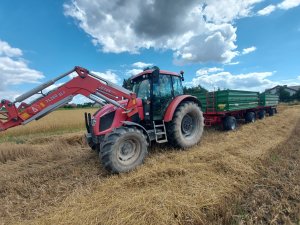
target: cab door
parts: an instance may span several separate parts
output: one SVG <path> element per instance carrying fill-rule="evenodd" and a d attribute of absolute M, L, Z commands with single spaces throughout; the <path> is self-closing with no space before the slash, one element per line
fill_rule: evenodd
<path fill-rule="evenodd" d="M 159 74 L 159 75 L 158 79 L 153 79 L 153 92 L 152 97 L 153 95 L 152 106 L 152 110 L 153 120 L 162 120 L 164 116 L 164 114 L 171 101 L 173 100 L 174 96 L 172 84 L 172 79 L 170 75 L 163 74 Z"/>

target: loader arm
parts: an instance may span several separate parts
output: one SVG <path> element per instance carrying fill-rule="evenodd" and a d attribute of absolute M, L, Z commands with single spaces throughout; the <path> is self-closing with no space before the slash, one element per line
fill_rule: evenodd
<path fill-rule="evenodd" d="M 43 84 L 20 96 L 13 102 L 3 99 L 0 103 L 0 131 L 3 131 L 9 128 L 20 125 L 24 125 L 34 120 L 38 120 L 49 113 L 71 101 L 73 97 L 79 94 L 99 103 L 99 104 L 110 103 L 123 109 L 126 114 L 130 117 L 137 115 L 138 111 L 136 102 L 136 94 L 124 88 L 114 84 L 109 81 L 98 76 L 81 67 L 75 67 L 74 69 L 59 76 L 58 77 Z M 46 94 L 43 94 L 43 90 L 55 83 L 57 81 L 67 76 L 75 71 L 78 75 L 71 80 L 65 83 L 56 89 L 51 91 Z M 42 94 L 42 97 L 35 100 L 29 104 L 24 103 L 23 101 L 36 94 Z M 127 105 L 122 105 L 117 102 L 124 99 L 127 99 Z M 17 108 L 16 104 L 20 104 Z"/>

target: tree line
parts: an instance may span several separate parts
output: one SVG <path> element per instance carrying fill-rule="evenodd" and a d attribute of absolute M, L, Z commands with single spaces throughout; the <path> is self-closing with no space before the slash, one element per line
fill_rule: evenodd
<path fill-rule="evenodd" d="M 279 95 L 279 99 L 282 103 L 283 102 L 300 101 L 300 88 L 297 92 L 296 90 L 296 93 L 292 95 L 291 96 L 289 92 L 285 90 L 285 87 L 281 86 L 279 89 L 278 93 Z"/>

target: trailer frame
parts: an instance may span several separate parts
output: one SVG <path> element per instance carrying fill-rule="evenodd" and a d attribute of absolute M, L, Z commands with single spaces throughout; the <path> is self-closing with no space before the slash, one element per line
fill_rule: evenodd
<path fill-rule="evenodd" d="M 237 119 L 244 119 L 246 114 L 249 112 L 254 112 L 256 117 L 259 111 L 264 111 L 269 114 L 277 113 L 277 106 L 257 106 L 259 107 L 244 109 L 240 110 L 228 111 L 207 111 L 203 112 L 204 117 L 205 121 L 204 119 L 205 126 L 212 126 L 222 124 L 225 118 L 229 116 L 232 116 L 236 118 Z"/>

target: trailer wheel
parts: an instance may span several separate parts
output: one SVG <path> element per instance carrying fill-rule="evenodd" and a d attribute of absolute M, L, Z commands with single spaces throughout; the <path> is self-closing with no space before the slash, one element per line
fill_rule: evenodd
<path fill-rule="evenodd" d="M 127 172 L 135 168 L 139 165 L 142 164 L 148 152 L 147 149 L 148 145 L 147 140 L 142 131 L 136 128 L 132 127 L 120 127 L 105 136 L 103 143 L 102 143 L 99 156 L 104 168 L 110 172 L 115 173 Z"/>
<path fill-rule="evenodd" d="M 270 108 L 268 112 L 269 116 L 273 116 L 274 115 L 274 111 L 275 111 L 272 107 L 271 110 Z"/>
<path fill-rule="evenodd" d="M 264 110 L 262 110 L 258 112 L 258 118 L 260 119 L 264 119 L 265 117 L 266 111 Z"/>
<path fill-rule="evenodd" d="M 175 147 L 188 148 L 196 144 L 200 141 L 203 132 L 204 126 L 204 121 L 203 114 L 200 108 L 196 103 L 192 102 L 184 102 L 177 108 L 174 114 L 173 119 L 170 123 L 167 124 L 167 132 L 169 143 Z"/>
<path fill-rule="evenodd" d="M 247 123 L 251 123 L 255 122 L 255 113 L 253 112 L 247 112 L 245 116 L 245 122 Z"/>
<path fill-rule="evenodd" d="M 223 129 L 227 131 L 234 130 L 236 129 L 237 125 L 236 118 L 232 116 L 227 116 L 223 121 Z"/>

